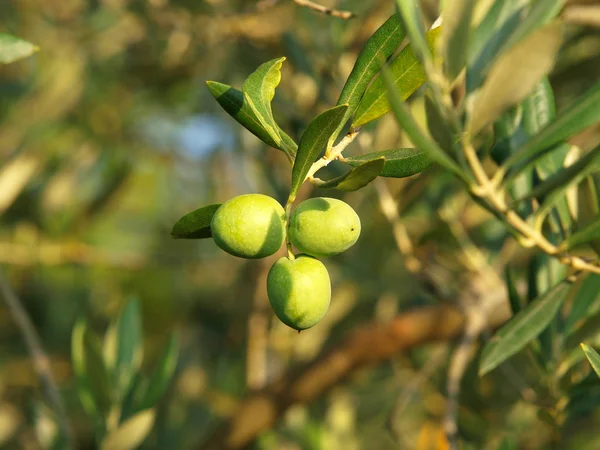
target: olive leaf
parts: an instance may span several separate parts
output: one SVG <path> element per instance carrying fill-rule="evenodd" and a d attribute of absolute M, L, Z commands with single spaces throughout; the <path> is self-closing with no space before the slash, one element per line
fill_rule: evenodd
<path fill-rule="evenodd" d="M 211 204 L 193 211 L 185 215 L 178 220 L 173 227 L 171 232 L 171 236 L 176 239 L 199 239 L 210 238 L 212 235 L 210 225 L 213 216 L 221 204 Z"/>
<path fill-rule="evenodd" d="M 326 146 L 330 138 L 341 122 L 348 107 L 347 105 L 339 105 L 323 112 L 314 118 L 309 124 L 307 128 L 301 137 L 297 155 L 293 166 L 292 173 L 291 188 L 289 198 L 291 203 L 295 198 L 299 189 L 303 183 L 313 163 Z"/>
<path fill-rule="evenodd" d="M 39 47 L 19 38 L 6 34 L 0 32 L 0 63 L 7 64 L 14 62 L 27 57 L 40 50 Z"/>
<path fill-rule="evenodd" d="M 600 355 L 592 348 L 581 342 L 581 347 L 592 367 L 597 376 L 600 377 Z"/>
<path fill-rule="evenodd" d="M 471 32 L 471 21 L 475 0 L 445 0 L 443 3 L 442 16 L 444 26 L 442 32 L 442 37 L 440 40 L 441 54 L 443 55 L 445 72 L 449 80 L 452 81 L 456 78 L 465 65 Z"/>
<path fill-rule="evenodd" d="M 127 420 L 117 428 L 108 433 L 100 444 L 100 450 L 133 450 L 140 446 L 150 433 L 156 417 L 156 411 L 152 408 L 139 413 Z"/>
<path fill-rule="evenodd" d="M 348 104 L 348 108 L 338 127 L 332 135 L 329 145 L 331 145 L 342 129 L 344 125 L 355 112 L 368 85 L 386 61 L 395 51 L 399 46 L 406 35 L 403 25 L 398 14 L 394 14 L 383 24 L 376 31 L 367 41 L 358 56 L 354 66 L 343 88 L 336 105 Z"/>
<path fill-rule="evenodd" d="M 432 166 L 432 163 L 425 152 L 416 148 L 400 148 L 396 149 L 387 150 L 349 157 L 344 159 L 345 162 L 355 167 L 357 167 L 367 161 L 374 160 L 385 156 L 385 163 L 379 176 L 397 178 L 404 178 L 421 172 Z"/>
<path fill-rule="evenodd" d="M 382 156 L 362 163 L 353 168 L 352 170 L 345 174 L 332 180 L 328 181 L 319 187 L 326 188 L 330 188 L 334 187 L 339 190 L 346 191 L 355 191 L 360 189 L 372 182 L 381 172 L 385 164 L 385 157 Z"/>
<path fill-rule="evenodd" d="M 497 118 L 508 108 L 518 103 L 526 97 L 544 76 L 548 74 L 553 66 L 556 54 L 562 42 L 562 24 L 553 24 L 539 30 L 501 55 L 491 68 L 488 76 L 480 90 L 475 96 L 470 109 L 468 127 L 468 132 L 475 134 L 483 127 Z"/>

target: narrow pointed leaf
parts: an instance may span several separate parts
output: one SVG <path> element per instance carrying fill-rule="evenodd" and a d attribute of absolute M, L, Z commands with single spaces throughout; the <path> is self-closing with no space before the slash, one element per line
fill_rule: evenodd
<path fill-rule="evenodd" d="M 556 108 L 553 90 L 547 77 L 544 77 L 537 85 L 523 103 L 523 126 L 528 135 L 533 136 L 555 119 L 556 115 Z"/>
<path fill-rule="evenodd" d="M 441 45 L 445 71 L 448 78 L 451 82 L 456 78 L 465 65 L 471 32 L 471 21 L 475 0 L 445 0 L 443 4 L 442 18 L 444 27 L 442 33 Z"/>
<path fill-rule="evenodd" d="M 402 100 L 400 94 L 394 85 L 390 73 L 384 67 L 382 74 L 388 92 L 391 108 L 400 126 L 407 134 L 415 146 L 423 151 L 431 161 L 439 164 L 464 180 L 467 178 L 457 164 L 434 142 L 429 139 L 421 129 Z"/>
<path fill-rule="evenodd" d="M 553 121 L 545 127 L 533 138 L 517 153 L 511 156 L 505 163 L 506 167 L 511 167 L 521 162 L 529 160 L 538 153 L 542 152 L 590 126 L 600 121 L 600 82 L 577 99 Z"/>
<path fill-rule="evenodd" d="M 212 235 L 210 225 L 213 216 L 221 204 L 212 204 L 193 211 L 180 218 L 175 224 L 171 232 L 171 236 L 176 239 L 199 239 L 210 238 Z"/>
<path fill-rule="evenodd" d="M 338 100 L 337 105 L 348 104 L 348 108 L 338 127 L 335 131 L 330 142 L 330 146 L 342 130 L 344 125 L 355 112 L 364 93 L 368 85 L 387 60 L 397 49 L 406 35 L 403 25 L 398 14 L 394 14 L 368 39 L 358 56 L 352 71 L 349 76 L 346 82 Z"/>
<path fill-rule="evenodd" d="M 581 342 L 581 347 L 597 376 L 600 378 L 600 355 L 591 347 Z"/>
<path fill-rule="evenodd" d="M 530 303 L 497 332 L 484 348 L 481 359 L 479 371 L 480 376 L 484 375 L 492 370 L 523 348 L 543 331 L 556 315 L 565 298 L 571 284 L 564 280 Z"/>
<path fill-rule="evenodd" d="M 475 135 L 481 128 L 497 119 L 505 110 L 521 101 L 527 96 L 543 77 L 547 75 L 553 67 L 555 58 L 562 42 L 562 27 L 559 23 L 542 28 L 504 53 L 493 65 L 481 89 L 477 94 L 472 105 L 468 130 Z"/>
<path fill-rule="evenodd" d="M 254 111 L 244 99 L 244 93 L 228 85 L 212 81 L 207 81 L 207 85 L 211 93 L 224 110 L 249 131 L 268 145 L 286 152 L 291 156 L 295 155 L 297 148 L 297 144 L 284 131 L 279 128 L 279 134 L 282 139 L 279 144 L 271 137 L 268 131 L 264 127 Z"/>
<path fill-rule="evenodd" d="M 117 428 L 110 432 L 102 441 L 100 445 L 100 450 L 133 450 L 139 447 L 151 432 L 156 416 L 156 412 L 153 408 L 139 413 L 127 420 Z"/>
<path fill-rule="evenodd" d="M 423 25 L 422 14 L 419 1 L 409 0 L 395 0 L 400 12 L 402 20 L 405 26 L 415 53 L 421 62 L 427 61 L 429 64 L 431 60 L 431 50 L 428 45 L 425 36 L 425 30 Z"/>
<path fill-rule="evenodd" d="M 506 265 L 505 272 L 505 277 L 508 293 L 508 297 L 512 313 L 515 315 L 521 310 L 523 306 L 523 302 L 516 288 L 512 273 L 509 267 Z"/>
<path fill-rule="evenodd" d="M 318 157 L 325 147 L 342 120 L 347 109 L 347 105 L 340 105 L 325 111 L 314 118 L 309 124 L 301 138 L 296 158 L 293 165 L 292 174 L 291 189 L 289 198 L 293 202 L 299 189 L 303 183 L 313 163 Z"/>
<path fill-rule="evenodd" d="M 448 124 L 451 123 L 444 116 L 437 103 L 433 99 L 431 95 L 425 95 L 425 112 L 427 121 L 427 125 L 431 136 L 441 148 L 449 154 L 454 153 L 454 140 L 452 133 Z"/>
<path fill-rule="evenodd" d="M 409 43 L 390 64 L 389 67 L 394 84 L 402 100 L 405 100 L 427 81 L 424 69 L 414 52 L 413 48 Z M 357 127 L 365 124 L 380 117 L 390 111 L 390 106 L 384 81 L 380 74 L 369 87 L 361 100 L 354 117 L 352 126 Z M 426 38 L 430 49 L 434 48 L 441 31 L 441 26 L 430 30 L 426 34 Z"/>
<path fill-rule="evenodd" d="M 571 309 L 565 321 L 564 328 L 564 332 L 565 336 L 569 336 L 580 327 L 583 323 L 587 323 L 591 313 L 591 309 L 600 299 L 600 275 L 591 273 L 579 277 L 573 287 L 576 291 L 573 297 L 573 301 Z"/>
<path fill-rule="evenodd" d="M 404 178 L 421 172 L 431 167 L 432 163 L 425 152 L 415 148 L 402 148 L 398 149 L 387 150 L 349 157 L 343 161 L 355 167 L 365 162 L 383 157 L 385 157 L 385 164 L 379 176 L 397 178 Z"/>
<path fill-rule="evenodd" d="M 598 192 L 600 185 L 600 174 L 596 174 L 593 176 L 588 177 L 578 186 L 577 195 L 577 215 L 576 219 L 577 223 L 577 229 L 580 230 L 587 226 L 594 221 L 600 216 L 600 200 Z M 590 241 L 589 243 L 593 250 L 600 256 L 600 237 L 599 239 Z"/>
<path fill-rule="evenodd" d="M 40 50 L 39 47 L 19 38 L 6 34 L 0 32 L 0 63 L 7 64 L 14 62 L 27 57 Z"/>
<path fill-rule="evenodd" d="M 319 187 L 328 188 L 334 188 L 344 191 L 356 191 L 367 185 L 375 179 L 379 175 L 385 164 L 385 157 L 380 157 L 364 162 L 357 166 L 347 173 L 332 180 L 330 180 Z"/>
<path fill-rule="evenodd" d="M 571 249 L 575 248 L 581 245 L 587 244 L 595 241 L 600 240 L 600 215 L 597 218 L 572 235 L 565 241 L 560 246 L 561 250 L 567 251 Z"/>

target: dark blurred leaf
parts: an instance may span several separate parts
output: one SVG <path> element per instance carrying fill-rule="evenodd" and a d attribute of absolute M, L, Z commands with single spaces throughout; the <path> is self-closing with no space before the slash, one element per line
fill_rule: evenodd
<path fill-rule="evenodd" d="M 560 249 L 562 251 L 566 251 L 577 247 L 581 245 L 590 243 L 595 241 L 600 240 L 600 215 L 595 220 L 591 222 L 569 237 L 561 244 Z"/>
<path fill-rule="evenodd" d="M 420 61 L 422 62 L 431 60 L 431 50 L 426 39 L 424 26 L 423 23 L 423 16 L 421 10 L 420 3 L 412 0 L 396 0 L 400 13 L 402 21 L 404 24 L 411 42 L 411 46 Z"/>
<path fill-rule="evenodd" d="M 276 142 L 276 139 L 272 138 L 269 131 L 263 125 L 254 111 L 245 100 L 243 92 L 224 84 L 213 81 L 207 81 L 207 85 L 210 91 L 213 96 L 227 113 L 231 115 L 235 120 L 268 145 L 272 147 L 277 148 L 287 153 L 291 156 L 295 155 L 297 148 L 296 143 L 282 130 L 278 126 L 278 131 L 282 141 Z"/>
<path fill-rule="evenodd" d="M 2 33 L 0 33 L 0 63 L 7 64 L 14 62 L 27 57 L 40 50 L 38 49 L 40 48 L 26 41 L 10 35 Z"/>
<path fill-rule="evenodd" d="M 400 53 L 389 65 L 389 70 L 395 86 L 401 99 L 405 100 L 421 86 L 426 80 L 426 76 L 422 66 L 415 54 L 411 45 L 407 45 Z M 387 94 L 387 90 L 382 76 L 380 74 L 369 87 L 361 100 L 354 117 L 352 126 L 357 127 L 376 119 L 390 111 L 390 106 Z M 432 50 L 436 46 L 436 42 L 441 30 L 441 26 L 427 32 L 427 43 Z"/>
<path fill-rule="evenodd" d="M 505 272 L 505 277 L 508 293 L 508 297 L 512 313 L 515 315 L 522 309 L 524 303 L 521 298 L 516 288 L 512 273 L 509 267 L 506 265 Z"/>
<path fill-rule="evenodd" d="M 576 289 L 573 296 L 573 303 L 568 316 L 565 321 L 564 328 L 565 335 L 568 336 L 575 330 L 577 326 L 584 322 L 589 316 L 590 310 L 595 303 L 600 300 L 600 275 L 596 274 L 587 274 L 580 277 L 572 288 Z"/>
<path fill-rule="evenodd" d="M 401 178 L 407 177 L 424 171 L 432 165 L 431 161 L 427 156 L 425 152 L 415 148 L 402 148 L 398 149 L 387 150 L 349 157 L 343 161 L 355 167 L 366 161 L 385 157 L 385 164 L 382 171 L 379 175 L 384 177 Z"/>
<path fill-rule="evenodd" d="M 344 175 L 328 181 L 323 185 L 319 186 L 325 188 L 336 188 L 343 191 L 356 191 L 367 185 L 375 179 L 377 178 L 384 166 L 385 162 L 385 157 L 379 157 L 360 164 Z"/>
<path fill-rule="evenodd" d="M 553 66 L 555 58 L 562 41 L 562 27 L 559 23 L 540 29 L 523 41 L 517 44 L 498 58 L 491 68 L 489 74 L 480 90 L 474 99 L 470 115 L 469 132 L 475 134 L 483 127 L 498 118 L 502 112 L 524 99 L 545 75 L 549 73 Z"/>
<path fill-rule="evenodd" d="M 171 381 L 176 369 L 180 345 L 180 340 L 178 335 L 174 334 L 171 337 L 163 354 L 156 366 L 149 380 L 147 388 L 138 406 L 139 409 L 146 409 L 155 406 L 159 401 L 166 391 Z"/>
<path fill-rule="evenodd" d="M 155 409 L 149 409 L 139 413 L 126 421 L 117 428 L 111 431 L 102 441 L 100 445 L 100 450 L 133 450 L 140 446 L 152 430 L 156 415 Z"/>
<path fill-rule="evenodd" d="M 594 349 L 583 343 L 581 343 L 581 347 L 596 374 L 600 379 L 600 356 Z"/>
<path fill-rule="evenodd" d="M 492 370 L 523 348 L 543 331 L 554 318 L 566 296 L 570 283 L 563 281 L 552 288 L 529 304 L 500 329 L 487 344 L 483 351 L 480 363 L 479 372 L 480 376 L 484 375 Z"/>
<path fill-rule="evenodd" d="M 580 230 L 596 220 L 600 215 L 600 201 L 598 193 L 598 188 L 600 185 L 600 174 L 595 174 L 597 175 L 587 177 L 578 187 L 577 196 L 577 206 L 576 229 Z M 590 241 L 590 245 L 599 256 L 600 254 L 600 239 L 596 240 Z"/>
<path fill-rule="evenodd" d="M 443 49 L 444 65 L 448 79 L 452 82 L 458 75 L 465 65 L 468 50 L 470 41 L 471 29 L 471 21 L 475 0 L 444 0 L 442 9 L 443 27 L 441 43 Z"/>
<path fill-rule="evenodd" d="M 141 319 L 141 309 L 139 300 L 135 299 L 131 299 L 125 305 L 123 310 L 115 323 L 111 325 L 105 336 L 104 349 L 105 359 L 109 372 L 111 372 L 117 389 L 117 393 L 121 399 L 127 392 L 134 377 L 141 367 L 143 356 L 143 335 Z"/>
<path fill-rule="evenodd" d="M 519 152 L 514 154 L 506 161 L 505 165 L 509 168 L 523 162 L 532 160 L 542 152 L 593 124 L 600 120 L 600 83 L 597 84 L 576 100 L 564 111 L 559 114 L 557 118 L 545 127 L 522 148 Z"/>
<path fill-rule="evenodd" d="M 212 235 L 210 228 L 210 224 L 213 216 L 221 204 L 211 204 L 193 211 L 185 215 L 176 222 L 171 232 L 171 236 L 176 239 L 199 239 L 210 238 Z"/>
<path fill-rule="evenodd" d="M 350 117 L 354 114 L 365 91 L 368 85 L 386 61 L 396 50 L 406 35 L 405 31 L 398 14 L 394 14 L 368 39 L 358 56 L 352 71 L 349 76 L 346 82 L 338 100 L 337 105 L 347 104 L 348 108 L 338 127 L 333 134 L 329 144 L 338 136 L 343 127 Z"/>
<path fill-rule="evenodd" d="M 103 358 L 100 338 L 89 330 L 85 321 L 81 320 L 75 324 L 72 334 L 71 350 L 73 369 L 77 382 L 79 396 L 86 412 L 98 422 L 103 422 L 111 406 L 111 392 L 109 378 Z"/>
<path fill-rule="evenodd" d="M 547 77 L 541 80 L 535 87 L 529 96 L 522 102 L 523 110 L 523 126 L 528 135 L 533 136 L 537 134 L 541 129 L 549 124 L 556 116 L 556 108 L 553 90 Z"/>
<path fill-rule="evenodd" d="M 453 154 L 454 150 L 454 140 L 449 125 L 450 121 L 445 117 L 443 115 L 442 111 L 438 108 L 438 104 L 434 101 L 430 95 L 425 95 L 425 110 L 429 132 L 438 145 L 449 154 Z"/>
<path fill-rule="evenodd" d="M 506 43 L 506 48 L 509 48 L 526 38 L 531 34 L 545 25 L 549 24 L 559 13 L 565 3 L 565 0 L 545 0 L 541 1 L 534 1 L 524 20 L 521 21 Z"/>
<path fill-rule="evenodd" d="M 347 105 L 340 105 L 325 111 L 314 118 L 309 124 L 307 128 L 301 137 L 297 155 L 293 165 L 291 187 L 289 199 L 293 201 L 312 165 L 326 146 L 330 138 L 342 120 L 347 109 Z"/>

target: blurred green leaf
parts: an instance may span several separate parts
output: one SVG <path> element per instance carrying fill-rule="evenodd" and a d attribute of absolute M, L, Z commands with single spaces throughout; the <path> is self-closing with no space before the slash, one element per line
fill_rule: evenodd
<path fill-rule="evenodd" d="M 79 320 L 75 325 L 72 332 L 71 347 L 73 370 L 77 381 L 79 397 L 87 413 L 102 424 L 111 406 L 111 394 L 109 378 L 103 358 L 101 342 L 98 336 L 91 332 L 84 320 Z"/>
<path fill-rule="evenodd" d="M 581 347 L 596 374 L 600 379 L 600 356 L 594 349 L 583 343 L 580 343 Z"/>
<path fill-rule="evenodd" d="M 180 340 L 178 334 L 172 334 L 162 356 L 158 362 L 150 378 L 142 399 L 139 401 L 138 409 L 146 409 L 155 406 L 159 401 L 166 391 L 171 381 L 176 369 L 180 346 Z"/>
<path fill-rule="evenodd" d="M 559 114 L 556 119 L 545 127 L 522 148 L 519 152 L 514 154 L 505 162 L 505 166 L 509 168 L 523 162 L 530 161 L 544 151 L 566 139 L 600 120 L 600 82 L 577 99 L 564 111 Z"/>
<path fill-rule="evenodd" d="M 598 186 L 600 186 L 600 174 L 596 174 L 593 176 L 589 176 L 578 186 L 577 197 L 577 206 L 576 229 L 581 230 L 594 221 L 600 216 L 600 201 L 598 193 Z M 589 242 L 593 250 L 600 256 L 600 239 Z"/>
<path fill-rule="evenodd" d="M 497 332 L 484 348 L 480 362 L 479 373 L 481 377 L 492 370 L 523 348 L 543 331 L 553 319 L 565 299 L 570 284 L 564 280 L 530 303 Z"/>
<path fill-rule="evenodd" d="M 450 121 L 444 115 L 431 95 L 425 95 L 425 110 L 428 128 L 431 135 L 438 145 L 449 154 L 454 154 L 454 139 L 449 125 Z"/>
<path fill-rule="evenodd" d="M 524 304 L 516 288 L 512 273 L 509 267 L 506 265 L 505 272 L 505 277 L 507 288 L 509 301 L 512 313 L 515 315 L 521 310 Z"/>
<path fill-rule="evenodd" d="M 156 414 L 154 409 L 149 409 L 139 413 L 127 420 L 117 428 L 111 431 L 103 440 L 100 445 L 100 450 L 132 450 L 140 446 L 152 430 L 153 425 L 155 420 Z"/>
<path fill-rule="evenodd" d="M 346 82 L 338 100 L 337 105 L 347 104 L 348 108 L 344 116 L 339 125 L 333 134 L 329 144 L 331 145 L 340 132 L 347 121 L 354 114 L 365 91 L 368 85 L 387 60 L 395 51 L 399 46 L 406 35 L 405 31 L 398 14 L 394 14 L 382 25 L 378 29 L 367 41 L 358 56 L 354 66 Z"/>
<path fill-rule="evenodd" d="M 390 63 L 389 68 L 395 86 L 402 100 L 406 100 L 411 95 L 427 80 L 423 67 L 416 56 L 411 45 L 407 45 L 394 60 Z M 357 127 L 365 124 L 380 117 L 390 111 L 390 106 L 387 94 L 386 86 L 381 73 L 369 87 L 361 100 L 354 117 L 352 126 Z M 441 30 L 441 26 L 430 30 L 426 33 L 428 46 L 432 49 L 435 47 L 437 39 Z"/>
<path fill-rule="evenodd" d="M 596 274 L 586 274 L 579 277 L 573 288 L 575 291 L 573 297 L 573 304 L 565 321 L 564 328 L 564 332 L 566 336 L 571 335 L 578 325 L 585 322 L 590 316 L 591 310 L 595 303 L 600 301 L 600 275 Z"/>
<path fill-rule="evenodd" d="M 388 91 L 391 108 L 400 126 L 407 134 L 415 146 L 423 151 L 430 160 L 449 170 L 462 179 L 466 181 L 466 177 L 460 168 L 436 143 L 431 141 L 416 122 L 409 110 L 402 100 L 401 96 L 393 82 L 392 76 L 385 67 L 381 73 Z"/>
<path fill-rule="evenodd" d="M 565 0 L 544 0 L 542 1 L 534 1 L 524 20 L 521 21 L 505 44 L 507 49 L 527 38 L 528 36 L 542 27 L 550 23 L 560 12 L 565 3 Z"/>
<path fill-rule="evenodd" d="M 282 130 L 278 126 L 278 131 L 282 141 L 278 142 L 272 138 L 269 131 L 265 128 L 254 111 L 245 100 L 243 92 L 225 84 L 220 83 L 213 81 L 206 81 L 207 85 L 211 93 L 224 110 L 249 131 L 271 147 L 277 148 L 287 153 L 291 156 L 295 155 L 297 148 L 297 144 Z"/>
<path fill-rule="evenodd" d="M 385 157 L 385 164 L 382 171 L 379 175 L 384 177 L 401 178 L 407 177 L 421 172 L 429 168 L 432 164 L 426 153 L 416 148 L 400 148 L 347 157 L 344 161 L 357 168 L 363 162 Z"/>
<path fill-rule="evenodd" d="M 139 300 L 133 299 L 127 302 L 123 310 L 115 323 L 111 325 L 105 336 L 104 347 L 104 354 L 107 367 L 112 374 L 119 397 L 122 398 L 125 394 L 130 386 L 132 380 L 141 367 L 143 356 L 143 335 L 141 317 L 141 308 Z"/>
<path fill-rule="evenodd" d="M 212 235 L 210 225 L 213 216 L 221 204 L 211 204 L 193 211 L 185 215 L 178 220 L 173 227 L 171 232 L 171 236 L 176 239 L 199 239 L 210 238 Z"/>
<path fill-rule="evenodd" d="M 6 34 L 0 32 L 0 63 L 7 64 L 14 62 L 27 57 L 40 50 L 39 47 L 19 38 Z"/>
<path fill-rule="evenodd" d="M 507 109 L 525 98 L 545 75 L 549 73 L 553 66 L 556 54 L 562 42 L 562 25 L 555 24 L 540 29 L 523 41 L 517 44 L 499 57 L 491 68 L 488 76 L 480 90 L 473 101 L 468 128 L 470 133 L 475 134 L 487 124 L 494 121 Z"/>
<path fill-rule="evenodd" d="M 600 239 L 600 215 L 595 220 L 591 222 L 569 237 L 560 245 L 560 251 L 566 251 L 572 249 L 584 244 L 587 244 Z"/>
<path fill-rule="evenodd" d="M 329 139 L 341 122 L 348 107 L 347 105 L 339 105 L 323 112 L 314 118 L 309 124 L 307 128 L 301 137 L 297 155 L 293 165 L 292 174 L 291 189 L 289 197 L 291 202 L 294 200 L 299 189 L 303 183 L 313 163 L 318 157 L 327 144 Z"/>
<path fill-rule="evenodd" d="M 556 108 L 553 90 L 551 84 L 546 76 L 537 84 L 529 96 L 522 102 L 523 110 L 523 126 L 528 135 L 533 136 L 555 119 L 556 115 Z"/>
<path fill-rule="evenodd" d="M 450 82 L 456 78 L 465 65 L 470 41 L 471 31 L 471 23 L 473 8 L 475 4 L 475 0 L 444 0 L 442 11 L 443 26 L 441 43 L 445 72 Z"/>
<path fill-rule="evenodd" d="M 402 21 L 404 23 L 414 51 L 420 61 L 430 63 L 431 59 L 431 50 L 427 42 L 425 35 L 425 30 L 423 24 L 423 18 L 420 5 L 420 2 L 412 0 L 396 0 L 396 3 L 399 9 Z"/>
<path fill-rule="evenodd" d="M 362 163 L 357 166 L 344 175 L 328 181 L 319 187 L 326 188 L 336 188 L 343 191 L 356 191 L 367 185 L 375 179 L 376 179 L 382 170 L 385 164 L 385 157 L 380 157 Z"/>

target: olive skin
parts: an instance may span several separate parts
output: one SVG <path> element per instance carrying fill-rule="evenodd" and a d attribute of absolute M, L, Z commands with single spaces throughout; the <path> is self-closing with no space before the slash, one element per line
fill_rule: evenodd
<path fill-rule="evenodd" d="M 295 259 L 281 258 L 271 267 L 267 279 L 267 292 L 270 303 L 276 315 L 283 323 L 292 328 L 299 331 L 307 329 L 317 324 L 328 310 L 331 297 L 331 285 L 328 272 L 324 264 L 315 258 L 308 255 L 300 254 Z"/>
<path fill-rule="evenodd" d="M 342 252 L 354 245 L 360 235 L 361 229 L 360 219 L 351 206 L 341 200 L 321 197 L 306 200 L 298 205 L 291 215 L 289 228 L 290 240 L 297 249 L 304 253 L 318 257 L 331 256 Z"/>
<path fill-rule="evenodd" d="M 268 196 L 260 194 L 245 194 L 233 198 L 222 204 L 213 215 L 210 226 L 213 238 L 217 245 L 225 251 L 235 256 L 252 259 L 262 258 L 273 254 L 279 250 L 285 238 L 285 212 L 282 206 L 274 199 Z"/>

